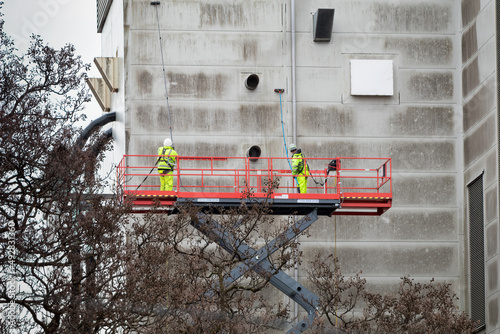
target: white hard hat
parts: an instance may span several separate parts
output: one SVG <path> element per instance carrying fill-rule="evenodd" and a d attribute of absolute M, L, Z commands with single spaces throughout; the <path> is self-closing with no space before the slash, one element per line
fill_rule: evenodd
<path fill-rule="evenodd" d="M 164 141 L 164 146 L 172 146 L 172 140 L 170 138 L 166 138 Z"/>
<path fill-rule="evenodd" d="M 297 146 L 296 145 L 292 143 L 291 145 L 290 143 L 290 151 L 293 151 L 297 149 Z"/>

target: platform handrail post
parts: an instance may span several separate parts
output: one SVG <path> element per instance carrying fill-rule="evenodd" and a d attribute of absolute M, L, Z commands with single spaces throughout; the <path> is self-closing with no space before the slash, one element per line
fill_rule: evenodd
<path fill-rule="evenodd" d="M 271 186 L 272 185 L 274 180 L 274 175 L 273 167 L 272 158 L 268 157 L 266 158 L 267 162 L 268 178 L 268 180 Z M 270 189 L 274 192 L 278 190 L 276 189 Z"/>
<path fill-rule="evenodd" d="M 389 167 L 389 174 L 388 172 L 389 176 L 390 192 L 392 195 L 392 158 L 390 158 L 388 159 Z"/>
<path fill-rule="evenodd" d="M 239 169 L 235 171 L 235 192 L 239 192 L 239 188 L 240 186 L 239 182 L 240 174 L 240 169 Z"/>
<path fill-rule="evenodd" d="M 176 194 L 178 194 L 180 190 L 180 170 L 181 166 L 180 162 L 181 160 L 177 155 L 176 160 L 177 160 L 176 177 L 177 180 L 176 185 Z"/>
<path fill-rule="evenodd" d="M 250 161 L 248 157 L 245 160 L 245 182 L 247 187 L 250 187 Z"/>
<path fill-rule="evenodd" d="M 335 172 L 335 176 L 334 180 L 335 184 L 335 190 L 337 194 L 341 194 L 340 187 L 341 181 L 341 177 L 340 172 L 342 168 L 340 159 L 339 158 L 335 158 L 337 159 L 337 167 Z"/>

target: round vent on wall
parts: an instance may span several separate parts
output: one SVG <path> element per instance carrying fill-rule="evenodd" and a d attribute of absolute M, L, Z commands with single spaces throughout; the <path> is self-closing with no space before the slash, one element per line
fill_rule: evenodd
<path fill-rule="evenodd" d="M 257 87 L 259 83 L 259 76 L 256 74 L 250 74 L 245 81 L 245 85 L 247 89 L 251 90 L 255 90 Z"/>

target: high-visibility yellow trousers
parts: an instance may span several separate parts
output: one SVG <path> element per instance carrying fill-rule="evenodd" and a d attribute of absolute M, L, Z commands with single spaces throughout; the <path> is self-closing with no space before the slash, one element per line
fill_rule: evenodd
<path fill-rule="evenodd" d="M 298 174 L 300 175 L 296 175 L 296 179 L 297 179 L 298 186 L 300 193 L 304 193 L 303 194 L 307 193 L 307 177 L 302 174 Z"/>
<path fill-rule="evenodd" d="M 173 171 L 171 171 L 167 173 L 165 173 L 161 170 L 159 170 L 161 185 L 160 191 L 172 191 L 173 187 Z"/>

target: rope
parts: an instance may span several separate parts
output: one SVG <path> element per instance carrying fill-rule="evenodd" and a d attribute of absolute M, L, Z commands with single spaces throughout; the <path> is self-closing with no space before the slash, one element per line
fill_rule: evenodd
<path fill-rule="evenodd" d="M 164 82 L 165 93 L 167 108 L 167 115 L 169 126 L 170 135 L 170 139 L 173 141 L 172 129 L 171 125 L 170 110 L 169 103 L 167 86 L 167 82 L 165 68 L 163 50 L 162 45 L 162 41 L 160 31 L 160 26 L 158 12 L 158 5 L 161 3 L 158 1 L 154 2 L 151 2 L 151 5 L 154 5 L 156 9 L 156 14 L 158 30 L 158 33 L 160 45 L 161 58 L 162 62 L 162 66 Z"/>

